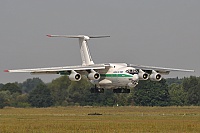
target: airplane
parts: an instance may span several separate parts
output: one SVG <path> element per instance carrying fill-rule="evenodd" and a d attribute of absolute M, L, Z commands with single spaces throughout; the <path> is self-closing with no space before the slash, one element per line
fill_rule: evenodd
<path fill-rule="evenodd" d="M 94 86 L 94 87 L 90 89 L 91 93 L 104 93 L 104 89 L 112 89 L 114 93 L 130 93 L 130 88 L 133 88 L 137 86 L 140 80 L 144 80 L 159 81 L 162 79 L 162 75 L 166 75 L 170 73 L 170 71 L 195 72 L 193 70 L 181 69 L 169 68 L 150 66 L 139 65 L 123 63 L 110 63 L 96 64 L 94 63 L 90 54 L 88 44 L 88 40 L 95 38 L 102 38 L 111 37 L 109 36 L 97 36 L 75 35 L 46 35 L 49 37 L 58 37 L 73 38 L 77 38 L 79 39 L 79 43 L 82 62 L 82 65 L 72 66 L 54 67 L 44 68 L 24 69 L 8 70 L 4 70 L 4 72 L 27 72 L 33 74 L 53 74 L 68 75 L 69 79 L 72 81 L 80 81 L 83 75 L 84 76 L 85 75 L 90 81 Z"/>

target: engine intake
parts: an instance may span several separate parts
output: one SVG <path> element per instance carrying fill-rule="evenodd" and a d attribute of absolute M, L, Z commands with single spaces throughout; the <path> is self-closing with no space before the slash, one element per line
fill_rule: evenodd
<path fill-rule="evenodd" d="M 88 74 L 88 79 L 93 80 L 99 80 L 100 78 L 100 74 L 96 72 L 93 70 L 92 69 L 91 73 Z"/>
<path fill-rule="evenodd" d="M 162 78 L 161 74 L 160 74 L 153 70 L 151 75 L 150 76 L 150 80 L 153 81 L 160 81 Z"/>
<path fill-rule="evenodd" d="M 139 74 L 138 75 L 140 80 L 147 80 L 149 78 L 149 74 L 145 72 L 140 69 L 139 72 Z"/>
<path fill-rule="evenodd" d="M 69 79 L 72 81 L 80 81 L 81 79 L 81 75 L 80 74 L 75 72 L 76 71 L 71 71 L 73 72 L 69 75 Z"/>

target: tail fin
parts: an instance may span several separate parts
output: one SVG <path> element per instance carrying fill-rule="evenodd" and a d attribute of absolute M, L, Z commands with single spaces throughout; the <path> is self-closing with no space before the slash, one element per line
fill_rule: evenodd
<path fill-rule="evenodd" d="M 91 38 L 100 38 L 111 37 L 109 36 L 91 36 L 79 35 L 75 36 L 61 35 L 46 35 L 49 37 L 59 37 L 74 38 L 78 38 L 79 40 L 80 50 L 82 61 L 82 65 L 90 65 L 94 64 L 94 63 L 91 57 L 88 46 L 87 40 L 89 40 Z"/>

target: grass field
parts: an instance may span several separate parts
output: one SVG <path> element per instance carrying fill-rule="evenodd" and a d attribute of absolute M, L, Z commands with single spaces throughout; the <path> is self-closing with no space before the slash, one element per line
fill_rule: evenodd
<path fill-rule="evenodd" d="M 200 133 L 200 107 L 137 107 L 131 106 L 133 107 L 72 107 L 38 108 L 8 108 L 0 109 L 0 133 L 41 133 L 45 132 L 56 133 L 64 133 L 68 132 L 73 133 L 85 132 L 96 133 L 109 132 L 113 133 L 130 132 L 157 132 L 168 133 L 170 132 L 181 133 L 185 132 Z M 103 115 L 87 115 L 95 113 Z"/>

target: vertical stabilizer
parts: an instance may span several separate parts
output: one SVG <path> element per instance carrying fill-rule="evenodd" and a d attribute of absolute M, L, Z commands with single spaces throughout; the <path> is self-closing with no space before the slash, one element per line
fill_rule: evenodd
<path fill-rule="evenodd" d="M 82 65 L 90 65 L 94 64 L 94 63 L 91 57 L 88 46 L 87 41 L 91 38 L 100 38 L 111 37 L 109 36 L 89 36 L 91 37 L 82 35 L 75 36 L 61 35 L 46 35 L 49 37 L 59 37 L 74 38 L 79 38 L 80 52 L 81 53 Z"/>
<path fill-rule="evenodd" d="M 88 39 L 85 37 L 83 38 L 79 38 L 80 51 L 82 60 L 82 65 L 90 65 L 94 64 L 94 63 L 91 57 L 88 46 L 87 41 L 88 40 L 90 39 L 88 37 Z"/>

